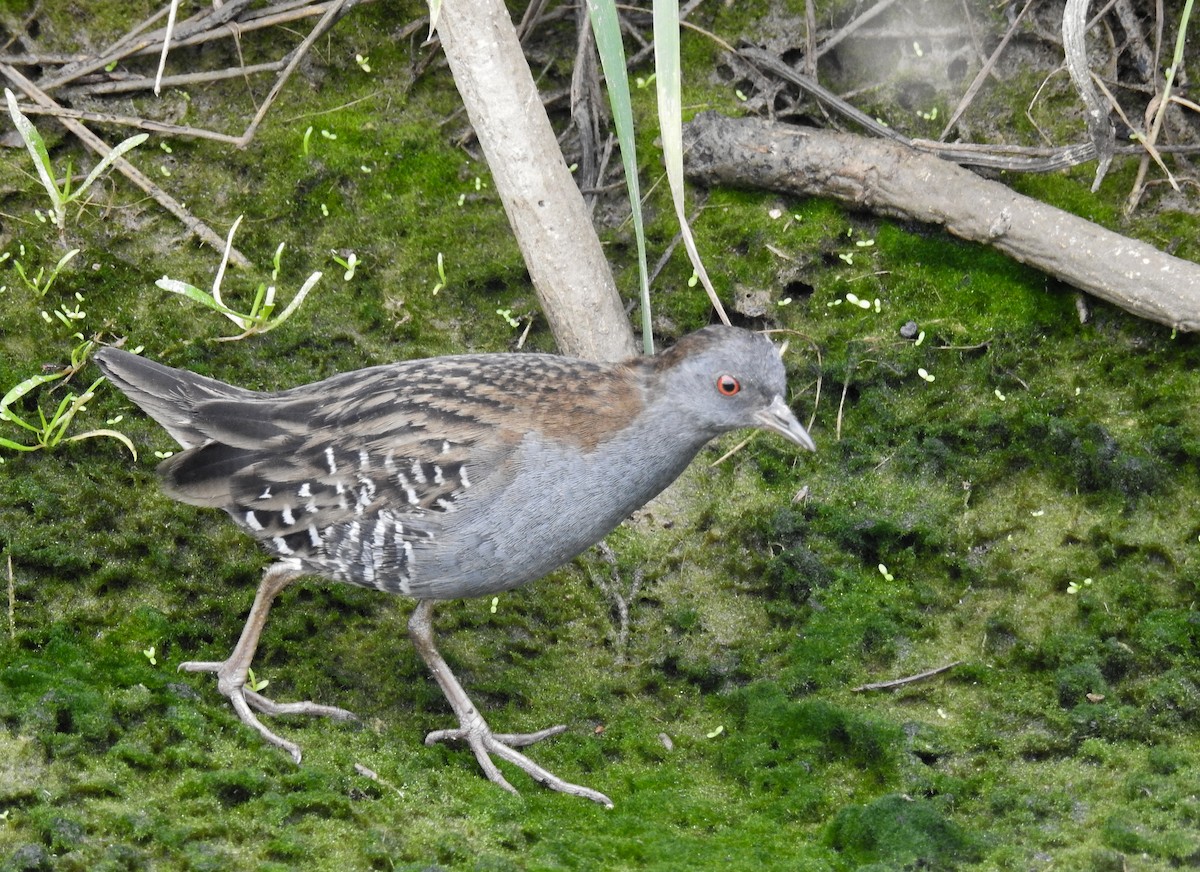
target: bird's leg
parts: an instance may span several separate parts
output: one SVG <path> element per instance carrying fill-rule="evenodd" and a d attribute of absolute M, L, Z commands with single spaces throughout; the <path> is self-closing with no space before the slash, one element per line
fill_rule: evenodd
<path fill-rule="evenodd" d="M 490 780 L 512 793 L 517 792 L 492 761 L 490 755 L 494 754 L 524 770 L 536 781 L 553 790 L 586 798 L 611 808 L 613 803 L 607 796 L 589 788 L 567 782 L 554 775 L 514 749 L 563 732 L 566 726 L 556 726 L 531 734 L 494 734 L 438 651 L 434 642 L 432 625 L 433 601 L 423 600 L 418 603 L 409 620 L 409 634 L 417 651 L 432 673 L 459 721 L 460 728 L 434 731 L 426 735 L 425 744 L 432 745 L 437 742 L 455 740 L 466 742 L 473 751 L 481 767 Z"/>
<path fill-rule="evenodd" d="M 228 698 L 242 721 L 257 731 L 268 742 L 288 752 L 298 765 L 301 760 L 301 750 L 296 744 L 277 735 L 260 722 L 250 707 L 269 715 L 292 714 L 320 715 L 340 720 L 357 719 L 353 713 L 340 708 L 308 702 L 278 703 L 245 686 L 250 666 L 274 598 L 301 575 L 280 563 L 275 563 L 265 571 L 237 645 L 225 661 L 192 661 L 181 663 L 178 669 L 193 672 L 213 672 L 218 675 L 218 690 Z"/>

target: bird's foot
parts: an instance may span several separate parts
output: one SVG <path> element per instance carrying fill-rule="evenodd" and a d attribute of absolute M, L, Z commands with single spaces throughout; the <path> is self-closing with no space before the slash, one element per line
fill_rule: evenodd
<path fill-rule="evenodd" d="M 256 730 L 266 742 L 287 752 L 298 765 L 303 756 L 298 745 L 276 734 L 262 723 L 251 709 L 267 715 L 279 715 L 296 714 L 328 717 L 337 720 L 358 720 L 352 712 L 336 707 L 305 701 L 286 703 L 278 703 L 245 686 L 245 675 L 238 675 L 238 670 L 227 661 L 190 661 L 179 664 L 180 671 L 199 672 L 212 672 L 218 675 L 218 690 L 228 698 L 242 722 Z"/>
<path fill-rule="evenodd" d="M 433 731 L 426 736 L 425 743 L 429 747 L 438 742 L 449 741 L 464 741 L 473 751 L 482 769 L 491 781 L 512 793 L 518 793 L 500 771 L 491 758 L 492 753 L 520 768 L 536 781 L 553 790 L 588 799 L 610 808 L 614 805 L 607 796 L 590 788 L 568 782 L 556 776 L 516 750 L 565 731 L 567 727 L 560 725 L 529 734 L 495 734 L 481 717 L 476 716 L 470 726 Z"/>

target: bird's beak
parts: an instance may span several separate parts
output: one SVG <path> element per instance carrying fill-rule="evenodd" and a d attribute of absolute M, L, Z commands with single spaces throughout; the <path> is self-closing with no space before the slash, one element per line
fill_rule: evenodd
<path fill-rule="evenodd" d="M 768 407 L 757 412 L 754 416 L 758 423 L 762 428 L 776 432 L 791 441 L 811 451 L 815 451 L 816 447 L 811 437 L 795 416 L 781 396 L 776 396 Z"/>

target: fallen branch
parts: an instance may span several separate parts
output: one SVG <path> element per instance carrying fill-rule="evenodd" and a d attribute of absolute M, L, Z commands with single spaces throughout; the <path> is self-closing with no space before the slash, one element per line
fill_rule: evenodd
<path fill-rule="evenodd" d="M 755 119 L 730 119 L 709 111 L 684 126 L 688 174 L 702 183 L 765 188 L 799 195 L 832 197 L 887 215 L 939 225 L 961 239 L 989 244 L 1010 256 L 1137 315 L 1182 331 L 1200 331 L 1200 266 L 1166 254 L 1145 243 L 1122 236 L 1079 217 L 1024 196 L 948 162 L 893 143 Z"/>
<path fill-rule="evenodd" d="M 889 690 L 915 683 L 948 671 L 964 662 L 960 660 L 916 674 L 892 680 L 865 684 L 852 689 L 852 692 L 859 692 L 883 690 Z"/>

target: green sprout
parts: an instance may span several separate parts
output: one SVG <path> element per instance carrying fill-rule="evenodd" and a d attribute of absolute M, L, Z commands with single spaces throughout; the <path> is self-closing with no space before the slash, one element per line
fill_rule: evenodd
<path fill-rule="evenodd" d="M 72 249 L 63 255 L 47 275 L 44 267 L 38 269 L 37 273 L 32 275 L 27 271 L 26 266 L 19 260 L 13 257 L 13 266 L 24 284 L 37 295 L 42 297 L 46 295 L 64 267 L 79 253 L 80 249 Z M 23 243 L 20 247 L 21 256 L 25 256 L 25 249 Z M 0 261 L 7 259 L 10 255 L 6 252 Z"/>
<path fill-rule="evenodd" d="M 1073 595 L 1078 593 L 1085 588 L 1092 586 L 1093 582 L 1092 578 L 1089 577 L 1082 580 L 1082 582 L 1072 581 L 1068 584 L 1067 593 Z"/>
<path fill-rule="evenodd" d="M 437 256 L 437 269 L 439 280 L 435 285 L 432 291 L 432 295 L 436 296 L 439 292 L 446 284 L 446 276 L 444 266 L 444 258 L 443 253 L 439 252 Z"/>
<path fill-rule="evenodd" d="M 514 328 L 518 327 L 520 323 L 518 319 L 513 316 L 511 309 L 496 309 L 496 314 L 502 317 L 510 326 Z"/>
<path fill-rule="evenodd" d="M 302 143 L 302 156 L 306 157 L 309 155 L 310 143 L 311 137 L 314 131 L 314 127 L 310 124 L 307 128 L 303 136 Z"/>
<path fill-rule="evenodd" d="M 253 669 L 251 668 L 247 670 L 247 679 L 246 686 L 254 692 L 257 693 L 265 689 L 269 684 L 269 680 L 264 679 L 260 680 L 256 679 Z"/>
<path fill-rule="evenodd" d="M 274 317 L 276 288 L 274 283 L 278 280 L 284 243 L 280 243 L 274 254 L 271 284 L 259 283 L 249 314 L 240 313 L 226 306 L 221 297 L 221 287 L 234 235 L 243 217 L 239 216 L 230 230 L 220 264 L 210 294 L 192 285 L 166 276 L 156 281 L 157 286 L 170 292 L 180 294 L 222 314 L 235 323 L 244 332 L 234 336 L 219 337 L 216 341 L 235 341 L 257 334 L 266 333 L 282 324 L 295 312 L 323 274 L 318 271 L 309 276 L 296 295 L 281 313 Z"/>
<path fill-rule="evenodd" d="M 74 295 L 77 304 L 70 306 L 66 303 L 61 303 L 58 309 L 54 310 L 53 315 L 65 326 L 70 330 L 74 330 L 77 326 L 75 322 L 80 322 L 86 319 L 86 312 L 81 308 L 85 298 L 77 291 Z M 48 323 L 53 324 L 49 311 L 41 310 L 41 317 Z M 82 339 L 82 335 L 76 332 L 75 337 Z"/>
<path fill-rule="evenodd" d="M 347 282 L 354 278 L 356 268 L 359 262 L 356 254 L 351 250 L 345 258 L 340 257 L 335 249 L 331 254 L 334 261 L 345 270 L 343 278 Z"/>
<path fill-rule="evenodd" d="M 76 414 L 84 410 L 104 378 L 97 379 L 83 394 L 67 393 L 48 418 L 39 405 L 37 410 L 38 418 L 37 423 L 26 420 L 12 408 L 15 403 L 43 385 L 64 379 L 82 369 L 93 344 L 89 339 L 72 350 L 72 365 L 60 371 L 31 376 L 10 389 L 0 400 L 0 421 L 6 421 L 26 430 L 33 435 L 34 441 L 31 445 L 0 436 L 0 447 L 26 452 L 53 448 L 65 439 L 69 442 L 104 436 L 116 439 L 128 448 L 136 461 L 137 451 L 127 436 L 111 428 L 102 428 L 67 437 L 66 432 Z"/>
<path fill-rule="evenodd" d="M 155 646 L 152 645 L 146 649 L 143 649 L 142 653 L 147 659 L 151 665 L 157 665 L 156 652 Z"/>
<path fill-rule="evenodd" d="M 62 232 L 65 228 L 66 210 L 68 205 L 80 198 L 103 173 L 124 154 L 142 143 L 149 137 L 144 133 L 127 138 L 112 149 L 93 169 L 77 189 L 71 189 L 72 174 L 69 160 L 61 187 L 55 179 L 55 173 L 44 141 L 34 125 L 20 112 L 14 93 L 6 88 L 5 95 L 10 115 L 32 158 L 40 180 L 51 201 L 53 209 L 51 220 Z"/>

